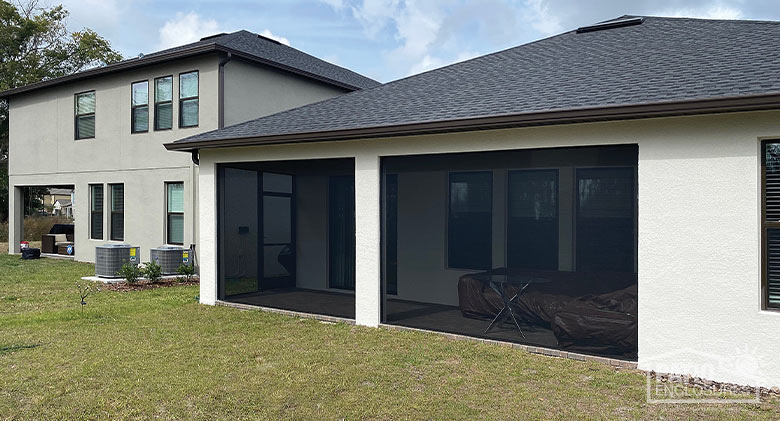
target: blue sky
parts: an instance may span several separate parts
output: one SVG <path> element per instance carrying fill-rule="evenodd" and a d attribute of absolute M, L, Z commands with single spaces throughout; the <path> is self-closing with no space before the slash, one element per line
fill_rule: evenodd
<path fill-rule="evenodd" d="M 600 0 L 592 1 L 570 0 L 322 0 L 230 1 L 72 0 L 62 0 L 70 12 L 69 27 L 72 31 L 88 26 L 110 40 L 115 48 L 128 57 L 194 41 L 205 35 L 244 29 L 274 37 L 298 49 L 385 82 L 480 55 L 522 44 L 581 26 L 627 14 L 699 17 L 703 18 L 780 20 L 780 2 L 776 0 Z"/>

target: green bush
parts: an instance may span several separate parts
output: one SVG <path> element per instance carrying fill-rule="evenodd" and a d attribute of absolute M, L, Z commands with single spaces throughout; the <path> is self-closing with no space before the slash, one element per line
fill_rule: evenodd
<path fill-rule="evenodd" d="M 178 280 L 181 282 L 188 282 L 192 281 L 195 274 L 195 268 L 191 265 L 181 264 L 177 270 L 177 274 L 179 275 Z"/>
<path fill-rule="evenodd" d="M 128 263 L 125 263 L 120 269 L 117 273 L 117 275 L 125 279 L 129 283 L 133 283 L 137 282 L 142 275 L 142 270 L 136 265 Z"/>
<path fill-rule="evenodd" d="M 160 265 L 153 261 L 145 264 L 143 271 L 145 278 L 152 283 L 159 282 L 162 276 L 162 270 Z"/>

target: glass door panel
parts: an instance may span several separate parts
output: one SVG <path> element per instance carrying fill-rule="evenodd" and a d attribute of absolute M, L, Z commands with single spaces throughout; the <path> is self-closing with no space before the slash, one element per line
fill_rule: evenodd
<path fill-rule="evenodd" d="M 292 190 L 293 180 L 291 175 L 270 173 L 263 173 L 263 199 L 262 203 L 263 239 L 263 278 L 261 282 L 261 290 L 290 287 L 295 287 L 295 260 L 293 202 Z"/>

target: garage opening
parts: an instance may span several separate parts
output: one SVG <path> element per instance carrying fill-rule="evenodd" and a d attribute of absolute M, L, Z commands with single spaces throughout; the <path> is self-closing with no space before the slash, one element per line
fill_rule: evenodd
<path fill-rule="evenodd" d="M 78 250 L 75 243 L 74 229 L 76 216 L 74 212 L 75 190 L 73 185 L 52 185 L 48 186 L 34 186 L 20 187 L 22 191 L 22 210 L 23 216 L 21 242 L 21 247 L 40 248 L 43 256 L 73 258 Z M 3 232 L 8 233 L 7 227 Z"/>

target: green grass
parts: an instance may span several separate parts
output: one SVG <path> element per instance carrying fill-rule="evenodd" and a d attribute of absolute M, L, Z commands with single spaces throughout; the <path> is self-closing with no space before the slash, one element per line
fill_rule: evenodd
<path fill-rule="evenodd" d="M 0 256 L 0 419 L 258 419 L 512 419 L 535 418 L 581 419 L 604 418 L 712 418 L 778 419 L 780 406 L 776 400 L 754 405 L 646 405 L 644 376 L 637 371 L 613 369 L 604 365 L 534 355 L 515 349 L 473 342 L 449 340 L 437 335 L 322 323 L 263 312 L 252 312 L 196 304 L 197 287 L 164 288 L 135 292 L 103 291 L 91 297 L 82 314 L 74 285 L 79 277 L 94 272 L 91 265 L 59 260 L 20 261 L 16 256 Z"/>

